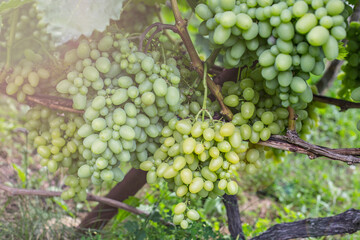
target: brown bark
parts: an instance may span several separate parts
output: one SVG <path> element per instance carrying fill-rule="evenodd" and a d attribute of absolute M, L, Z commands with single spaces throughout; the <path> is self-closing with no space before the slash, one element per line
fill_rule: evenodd
<path fill-rule="evenodd" d="M 334 235 L 345 234 L 351 234 L 356 232 L 360 230 L 360 211 L 355 209 L 350 209 L 345 212 L 334 216 L 321 218 L 310 218 L 299 221 L 292 222 L 288 223 L 276 224 L 260 235 L 253 238 L 250 240 L 285 240 L 289 239 L 302 238 L 317 237 Z"/>
<path fill-rule="evenodd" d="M 225 194 L 223 197 L 223 202 L 226 208 L 227 215 L 228 221 L 228 225 L 231 236 L 234 239 L 245 240 L 245 237 L 242 228 L 242 224 L 241 220 L 240 215 L 237 198 L 236 195 L 229 195 Z"/>
<path fill-rule="evenodd" d="M 129 197 L 134 195 L 143 187 L 146 182 L 146 172 L 136 169 L 131 169 L 127 174 L 122 182 L 118 183 L 106 196 L 107 198 L 112 199 L 119 201 L 123 201 Z M 104 227 L 118 212 L 117 208 L 101 203 L 100 203 L 86 216 L 80 224 L 78 228 L 85 228 L 100 229 Z"/>

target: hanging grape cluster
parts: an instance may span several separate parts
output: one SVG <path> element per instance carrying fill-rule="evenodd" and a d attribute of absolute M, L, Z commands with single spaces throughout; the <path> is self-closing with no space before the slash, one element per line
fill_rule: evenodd
<path fill-rule="evenodd" d="M 55 50 L 55 46 L 50 36 L 46 31 L 46 25 L 41 22 L 42 14 L 36 10 L 36 4 L 26 4 L 24 7 L 20 8 L 18 13 L 12 13 L 12 15 L 3 19 L 3 27 L 1 28 L 0 41 L 0 51 L 5 53 L 9 39 L 11 35 L 11 31 L 14 30 L 14 37 L 13 42 L 16 42 L 14 47 L 18 50 L 12 53 L 12 59 L 19 60 L 23 57 L 23 50 L 30 49 L 35 52 L 41 49 Z M 12 19 L 17 16 L 15 28 L 12 30 Z M 5 61 L 6 54 L 0 54 L 0 60 Z"/>
<path fill-rule="evenodd" d="M 42 67 L 37 66 L 34 61 L 30 61 L 25 59 L 21 61 L 14 69 L 11 75 L 6 79 L 7 83 L 6 92 L 8 95 L 12 95 L 16 96 L 17 101 L 21 103 L 25 101 L 27 95 L 34 95 L 38 89 L 39 84 L 46 83 L 49 79 L 50 75 L 49 71 Z"/>
<path fill-rule="evenodd" d="M 82 117 L 73 114 L 56 112 L 44 107 L 36 107 L 28 110 L 26 117 L 28 120 L 25 125 L 25 126 L 29 132 L 29 140 L 37 150 L 38 153 L 41 157 L 40 165 L 48 167 L 49 172 L 53 173 L 62 168 L 68 169 L 67 173 L 69 176 L 65 182 L 70 188 L 62 193 L 62 198 L 67 199 L 74 198 L 83 201 L 86 199 L 86 188 L 89 184 L 88 179 L 81 179 L 75 178 L 71 175 L 76 173 L 81 163 L 84 160 L 80 153 L 84 151 L 81 138 L 77 133 L 79 128 L 84 125 L 84 121 Z"/>
<path fill-rule="evenodd" d="M 339 55 L 339 41 L 346 37 L 345 22 L 348 11 L 344 11 L 345 5 L 341 0 L 335 0 L 325 1 L 321 0 L 313 1 L 270 1 L 254 0 L 246 1 L 224 0 L 208 0 L 206 4 L 199 4 L 196 8 L 197 15 L 204 20 L 199 27 L 199 32 L 204 35 L 208 35 L 210 41 L 215 47 L 221 47 L 224 52 L 224 67 L 231 68 L 246 65 L 250 66 L 257 59 L 261 69 L 261 75 L 266 81 L 267 88 L 274 90 L 281 100 L 281 106 L 286 107 L 291 106 L 301 101 L 307 103 L 312 102 L 312 92 L 306 81 L 311 74 L 320 75 L 324 69 L 324 59 L 333 60 Z"/>
<path fill-rule="evenodd" d="M 177 86 L 180 81 L 180 75 L 175 60 L 168 59 L 168 64 L 161 64 L 159 51 L 146 54 L 138 51 L 136 46 L 120 35 L 114 38 L 108 34 L 97 42 L 82 41 L 77 48 L 69 51 L 65 55 L 65 62 L 75 66 L 68 74 L 66 79 L 59 82 L 56 89 L 63 94 L 72 96 L 75 109 L 85 109 L 84 117 L 85 123 L 78 131 L 79 136 L 83 138 L 82 144 L 84 148 L 82 155 L 86 161 L 79 167 L 78 176 L 82 179 L 90 178 L 93 184 L 98 185 L 103 182 L 122 181 L 123 174 L 118 166 L 122 162 L 131 162 L 132 166 L 137 166 L 148 159 L 158 148 L 158 138 L 163 128 L 163 123 L 175 117 L 175 113 L 181 106 L 180 92 Z"/>

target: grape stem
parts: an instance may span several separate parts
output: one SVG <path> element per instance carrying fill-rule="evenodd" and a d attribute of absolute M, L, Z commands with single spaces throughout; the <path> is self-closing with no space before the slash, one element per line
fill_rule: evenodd
<path fill-rule="evenodd" d="M 205 116 L 205 112 L 207 108 L 206 103 L 207 105 L 207 100 L 208 90 L 206 82 L 207 70 L 207 65 L 205 62 L 204 67 L 203 82 L 204 90 L 204 94 L 202 110 L 203 111 L 202 116 L 202 121 L 204 121 Z"/>
<path fill-rule="evenodd" d="M 0 184 L 0 189 L 4 191 L 10 196 L 28 196 L 51 197 L 59 197 L 61 196 L 61 192 L 55 191 L 39 190 L 31 189 L 22 189 L 11 187 L 9 187 L 1 183 Z M 136 208 L 119 201 L 110 198 L 88 194 L 87 196 L 87 200 L 89 201 L 93 201 L 106 204 L 107 205 L 127 211 L 137 215 L 141 215 L 146 217 L 150 217 L 150 213 L 145 212 Z M 161 220 L 162 223 L 167 226 L 173 226 L 173 224 L 172 223 Z"/>
<path fill-rule="evenodd" d="M 177 28 L 177 32 L 180 36 L 186 48 L 192 62 L 194 69 L 198 72 L 199 76 L 203 77 L 204 69 L 203 64 L 201 60 L 196 51 L 186 27 L 187 27 L 187 23 L 182 17 L 176 0 L 171 0 L 171 6 L 174 14 L 175 20 L 175 27 Z M 221 107 L 221 114 L 225 115 L 228 120 L 232 119 L 233 115 L 230 109 L 224 104 L 220 86 L 219 86 L 208 76 L 206 76 L 207 85 L 214 96 L 215 96 Z"/>
<path fill-rule="evenodd" d="M 158 22 L 153 24 L 152 24 L 146 28 L 144 32 L 142 33 L 140 37 L 139 50 L 142 51 L 144 42 L 145 39 L 147 34 L 152 30 L 150 29 L 156 28 L 154 32 L 151 35 L 148 40 L 144 50 L 145 53 L 148 52 L 152 39 L 154 38 L 156 34 L 166 29 L 172 30 L 173 32 L 178 33 L 176 26 L 169 24 L 164 24 L 160 22 Z"/>
<path fill-rule="evenodd" d="M 10 19 L 11 24 L 9 38 L 6 45 L 7 49 L 6 60 L 5 66 L 4 66 L 1 74 L 0 75 L 0 84 L 6 76 L 8 71 L 9 70 L 11 65 L 11 61 L 12 49 L 14 41 L 16 29 L 16 25 L 18 20 L 19 14 L 19 9 L 15 9 L 12 15 L 11 16 L 11 21 Z"/>
<path fill-rule="evenodd" d="M 297 117 L 293 108 L 292 107 L 288 107 L 289 117 L 288 127 L 288 131 L 296 131 L 296 119 Z"/>

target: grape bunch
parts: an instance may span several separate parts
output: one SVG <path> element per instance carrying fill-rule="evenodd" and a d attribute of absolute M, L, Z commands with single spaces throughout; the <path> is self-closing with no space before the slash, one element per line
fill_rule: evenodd
<path fill-rule="evenodd" d="M 67 185 L 71 187 L 62 193 L 62 198 L 67 199 L 74 198 L 83 201 L 86 199 L 86 188 L 89 184 L 88 179 L 79 179 L 74 175 L 77 173 L 79 166 L 84 160 L 81 154 L 84 150 L 82 143 L 82 139 L 77 133 L 79 128 L 84 125 L 84 121 L 82 117 L 74 114 L 56 112 L 44 107 L 37 106 L 31 109 L 27 112 L 26 117 L 28 120 L 25 125 L 29 132 L 29 141 L 36 149 L 41 158 L 40 164 L 47 167 L 52 174 L 61 168 L 67 169 L 68 176 L 65 181 L 66 186 Z"/>
<path fill-rule="evenodd" d="M 346 61 L 342 66 L 342 70 L 343 72 L 338 75 L 338 78 L 342 80 L 343 87 L 339 90 L 338 95 L 343 98 L 349 98 L 351 92 L 351 98 L 356 101 L 360 101 L 359 87 L 360 81 L 360 71 L 359 67 L 360 57 L 359 53 L 360 33 L 360 22 L 351 22 L 347 32 L 348 40 L 346 48 L 347 52 L 348 50 L 348 54 L 346 57 Z"/>
<path fill-rule="evenodd" d="M 180 92 L 177 87 L 180 81 L 180 75 L 174 59 L 167 59 L 167 64 L 161 64 L 159 52 L 152 52 L 147 54 L 137 51 L 137 47 L 121 35 L 114 36 L 106 35 L 98 41 L 82 41 L 76 49 L 69 50 L 65 55 L 64 62 L 74 67 L 70 69 L 66 79 L 60 81 L 56 90 L 66 96 L 72 96 L 75 109 L 85 109 L 84 117 L 85 123 L 80 127 L 78 134 L 82 139 L 82 145 L 84 149 L 82 156 L 85 160 L 78 169 L 78 178 L 83 179 L 91 179 L 93 184 L 98 185 L 104 182 L 121 181 L 124 176 L 119 167 L 120 163 L 130 162 L 134 167 L 138 167 L 140 163 L 146 161 L 158 148 L 159 137 L 164 123 L 175 117 L 176 112 L 181 108 L 181 99 Z"/>
<path fill-rule="evenodd" d="M 272 90 L 266 87 L 267 81 L 264 81 L 261 76 L 254 71 L 247 77 L 237 82 L 230 81 L 223 84 L 222 91 L 224 98 L 224 103 L 236 112 L 234 115 L 232 122 L 234 125 L 239 126 L 242 133 L 242 139 L 247 140 L 254 144 L 259 142 L 268 140 L 271 135 L 276 134 L 283 134 L 288 124 L 288 118 L 289 114 L 288 109 L 281 106 L 281 98 L 277 95 L 272 95 Z M 302 102 L 293 105 L 297 117 L 296 122 L 296 129 L 303 137 L 310 132 L 310 129 L 314 127 L 316 122 L 317 116 L 315 112 L 315 107 L 311 104 L 307 104 Z"/>
<path fill-rule="evenodd" d="M 267 87 L 276 91 L 280 98 L 283 108 L 297 103 L 300 97 L 302 102 L 309 103 L 312 99 L 312 92 L 306 81 L 311 74 L 320 75 L 324 69 L 324 58 L 331 60 L 335 59 L 339 53 L 338 42 L 346 37 L 345 24 L 345 19 L 348 13 L 345 9 L 345 5 L 341 0 L 317 1 L 281 1 L 277 2 L 258 0 L 245 1 L 225 0 L 208 0 L 206 4 L 199 4 L 196 8 L 196 12 L 204 21 L 200 24 L 199 32 L 204 35 L 208 35 L 211 43 L 216 47 L 221 47 L 224 53 L 224 67 L 231 68 L 246 65 L 250 66 L 257 59 L 261 69 L 261 75 L 266 81 Z"/>
<path fill-rule="evenodd" d="M 173 220 L 174 224 L 180 224 L 183 229 L 187 227 L 191 220 L 197 220 L 199 217 L 198 213 L 192 208 L 187 211 L 187 220 L 184 214 L 189 199 L 194 200 L 200 198 L 210 197 L 215 198 L 226 193 L 233 195 L 238 192 L 238 183 L 231 179 L 237 170 L 245 170 L 250 173 L 261 167 L 261 160 L 264 156 L 264 152 L 262 147 L 253 145 L 250 143 L 242 141 L 242 135 L 241 130 L 232 123 L 209 119 L 201 120 L 181 119 L 174 118 L 169 121 L 168 126 L 164 127 L 161 133 L 162 137 L 160 140 L 162 144 L 149 159 L 140 164 L 140 169 L 147 171 L 147 182 L 151 184 L 156 182 L 160 179 L 167 181 L 169 188 L 175 192 L 177 196 L 182 198 L 186 201 L 175 207 Z"/>
<path fill-rule="evenodd" d="M 6 88 L 6 92 L 8 95 L 12 95 L 16 96 L 17 101 L 21 103 L 25 101 L 27 95 L 33 95 L 37 92 L 39 84 L 47 82 L 50 78 L 50 74 L 48 70 L 33 62 L 37 62 L 42 61 L 41 56 L 35 53 L 28 49 L 26 52 L 27 59 L 22 60 L 14 67 L 12 74 L 7 77 L 6 80 L 7 84 Z M 39 61 L 34 61 L 35 58 L 40 56 Z M 27 60 L 29 59 L 33 61 Z"/>
<path fill-rule="evenodd" d="M 20 8 L 19 9 L 18 18 L 16 22 L 15 29 L 12 29 L 12 25 L 11 23 L 12 17 L 15 13 L 4 15 L 3 22 L 3 28 L 1 29 L 0 42 L 0 52 L 6 52 L 7 44 L 11 34 L 12 30 L 14 31 L 13 47 L 17 51 L 12 51 L 11 58 L 16 61 L 20 60 L 23 56 L 23 51 L 27 49 L 31 49 L 34 51 L 39 51 L 46 48 L 49 52 L 55 50 L 55 45 L 50 36 L 46 31 L 46 25 L 41 22 L 42 14 L 36 10 L 36 4 L 27 4 Z M 0 55 L 0 59 L 5 61 L 5 54 Z"/>

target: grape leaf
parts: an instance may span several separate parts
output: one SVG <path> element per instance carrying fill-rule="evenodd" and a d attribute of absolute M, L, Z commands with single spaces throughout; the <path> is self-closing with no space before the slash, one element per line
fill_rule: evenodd
<path fill-rule="evenodd" d="M 0 1 L 0 14 L 1 14 L 6 11 L 9 10 L 17 8 L 23 5 L 35 1 L 33 0 L 11 0 L 7 1 Z"/>
<path fill-rule="evenodd" d="M 345 47 L 343 42 L 339 42 L 338 46 L 339 48 L 339 54 L 337 58 L 337 60 L 345 60 L 346 57 L 348 53 L 347 49 Z"/>
<path fill-rule="evenodd" d="M 82 35 L 89 37 L 93 32 L 95 30 L 103 32 L 109 24 L 111 19 L 118 20 L 120 16 L 124 0 L 109 0 L 105 1 L 93 0 L 37 0 L 37 9 L 42 12 L 44 16 L 42 20 L 47 26 L 47 30 L 58 46 L 70 40 L 76 40 Z"/>

